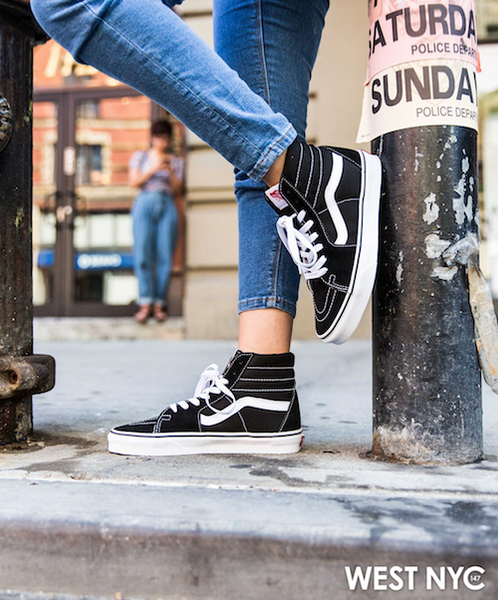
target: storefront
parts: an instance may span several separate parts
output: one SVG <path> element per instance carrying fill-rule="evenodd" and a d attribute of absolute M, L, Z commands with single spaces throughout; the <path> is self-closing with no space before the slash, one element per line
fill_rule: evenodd
<path fill-rule="evenodd" d="M 54 42 L 35 48 L 33 180 L 33 246 L 35 315 L 42 316 L 130 316 L 136 309 L 137 283 L 133 273 L 132 232 L 130 212 L 135 192 L 127 184 L 127 165 L 133 151 L 146 149 L 149 145 L 151 120 L 168 117 L 161 108 L 137 92 L 87 66 L 76 63 L 69 54 Z M 179 315 L 182 311 L 184 264 L 184 219 L 180 218 L 180 237 L 174 261 L 173 275 L 168 296 L 169 314 Z M 174 152 L 184 154 L 184 129 L 179 123 L 174 123 Z M 176 200 L 182 217 L 184 213 L 183 197 Z"/>

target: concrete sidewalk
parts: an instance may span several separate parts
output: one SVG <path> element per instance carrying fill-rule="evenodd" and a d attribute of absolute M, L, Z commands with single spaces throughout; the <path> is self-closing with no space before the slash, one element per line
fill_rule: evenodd
<path fill-rule="evenodd" d="M 149 458 L 113 456 L 106 451 L 106 434 L 111 426 L 156 415 L 165 405 L 191 396 L 201 370 L 214 361 L 222 368 L 236 347 L 235 342 L 150 341 L 42 342 L 34 351 L 51 354 L 58 360 L 57 386 L 51 393 L 34 398 L 35 439 L 23 448 L 0 449 L 0 600 L 92 598 L 195 600 L 396 598 L 497 599 L 498 590 L 498 399 L 484 387 L 485 460 L 477 464 L 455 467 L 399 465 L 371 460 L 371 358 L 369 342 L 351 341 L 340 347 L 302 341 L 293 345 L 306 440 L 301 454 L 285 456 L 198 456 Z M 372 569 L 370 580 L 350 591 L 345 568 L 389 567 L 400 566 L 399 573 Z M 440 578 L 446 573 L 444 588 L 426 589 L 431 568 Z M 463 567 L 453 589 L 451 572 Z M 486 569 L 481 578 L 471 566 Z"/>

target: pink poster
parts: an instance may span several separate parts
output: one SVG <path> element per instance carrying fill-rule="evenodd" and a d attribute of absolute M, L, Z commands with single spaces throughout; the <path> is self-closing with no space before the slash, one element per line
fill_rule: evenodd
<path fill-rule="evenodd" d="M 367 82 L 379 73 L 393 66 L 408 62 L 430 59 L 464 61 L 478 67 L 477 37 L 475 15 L 475 0 L 444 0 L 436 3 L 417 0 L 370 0 L 369 7 L 370 26 L 369 37 L 369 61 L 367 75 Z"/>

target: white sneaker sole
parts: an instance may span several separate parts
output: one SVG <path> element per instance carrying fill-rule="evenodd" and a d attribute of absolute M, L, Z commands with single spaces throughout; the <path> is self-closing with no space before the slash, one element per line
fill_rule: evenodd
<path fill-rule="evenodd" d="M 219 434 L 189 433 L 172 435 L 168 434 L 158 434 L 154 435 L 111 431 L 108 435 L 108 450 L 112 453 L 127 455 L 158 456 L 166 456 L 196 454 L 282 454 L 295 453 L 300 450 L 304 437 L 301 430 L 279 434 Z"/>
<path fill-rule="evenodd" d="M 356 258 L 355 279 L 348 296 L 345 300 L 343 309 L 329 329 L 318 337 L 327 343 L 342 344 L 352 335 L 359 323 L 368 304 L 375 281 L 378 261 L 380 199 L 382 179 L 382 167 L 380 159 L 376 156 L 360 151 L 362 161 L 363 179 L 363 187 L 360 202 L 359 227 L 357 231 L 361 231 L 361 244 Z"/>

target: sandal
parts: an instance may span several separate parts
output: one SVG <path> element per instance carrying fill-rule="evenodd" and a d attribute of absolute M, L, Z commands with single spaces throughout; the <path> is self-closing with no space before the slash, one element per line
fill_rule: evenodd
<path fill-rule="evenodd" d="M 141 324 L 145 324 L 150 316 L 151 316 L 151 306 L 149 305 L 142 305 L 138 311 L 139 312 L 135 313 L 134 318 L 137 322 Z"/>
<path fill-rule="evenodd" d="M 153 311 L 153 315 L 157 322 L 164 322 L 167 318 L 167 314 L 164 310 L 162 305 L 160 304 L 155 304 L 154 307 Z"/>

